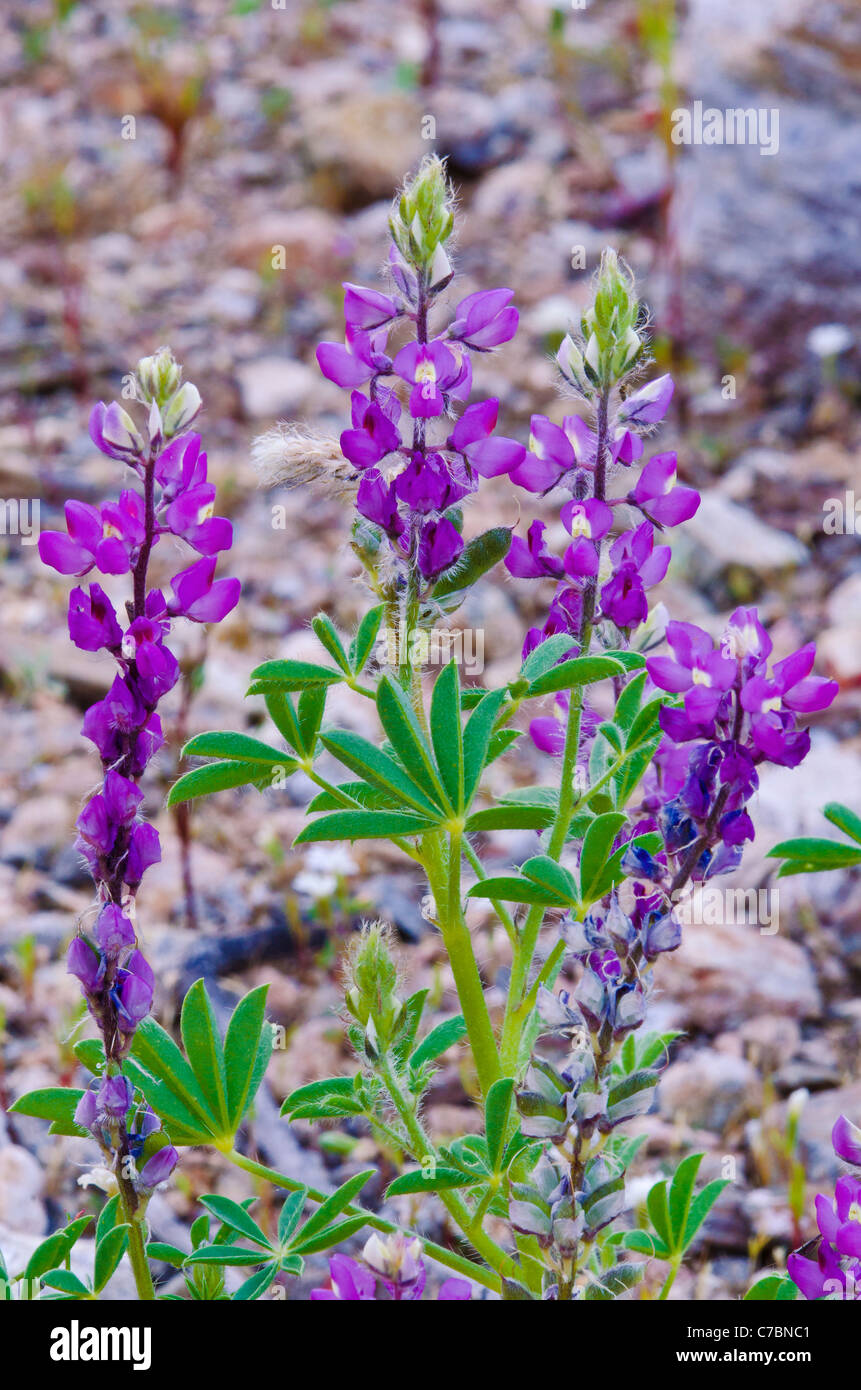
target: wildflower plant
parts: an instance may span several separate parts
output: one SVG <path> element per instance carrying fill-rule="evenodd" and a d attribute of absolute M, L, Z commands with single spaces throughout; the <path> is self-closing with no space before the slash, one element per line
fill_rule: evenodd
<path fill-rule="evenodd" d="M 606 251 L 589 305 L 557 354 L 562 386 L 573 405 L 560 425 L 536 414 L 527 446 L 497 433 L 498 400 L 471 400 L 473 357 L 502 347 L 518 329 L 511 289 L 486 289 L 457 298 L 449 249 L 455 211 L 443 164 L 432 157 L 408 180 L 393 207 L 385 288 L 345 285 L 345 341 L 321 344 L 317 358 L 324 376 L 349 392 L 349 419 L 337 445 L 282 427 L 254 445 L 270 474 L 304 481 L 321 470 L 352 503 L 351 541 L 371 598 L 355 632 L 345 636 L 325 614 L 312 620 L 321 660 L 268 660 L 251 672 L 250 697 L 263 699 L 280 743 L 229 731 L 197 734 L 183 751 L 205 760 L 174 783 L 171 804 L 247 784 L 261 789 L 300 773 L 317 786 L 298 845 L 388 839 L 427 882 L 425 915 L 442 936 L 461 1011 L 430 1028 L 423 1021 L 428 992 L 406 990 L 385 929 L 369 923 L 347 953 L 344 1016 L 359 1070 L 303 1085 L 284 1101 L 286 1120 L 361 1122 L 408 1166 L 388 1185 L 387 1196 L 436 1194 L 454 1230 L 451 1243 L 437 1246 L 356 1203 L 368 1171 L 327 1197 L 242 1156 L 234 1137 L 264 1071 L 268 1049 L 261 990 L 240 1003 L 223 1041 L 200 981 L 183 1006 L 184 1053 L 143 1011 L 129 1046 L 123 1016 L 98 993 L 102 955 L 129 971 L 127 927 L 106 918 L 105 942 L 76 947 L 108 1058 L 92 1126 L 110 1136 L 107 1152 L 153 1124 L 169 1143 L 214 1143 L 231 1161 L 289 1191 L 273 1241 L 239 1204 L 203 1199 L 222 1230 L 170 1259 L 187 1271 L 241 1262 L 255 1269 L 238 1296 L 257 1298 L 279 1274 L 297 1273 L 303 1257 L 366 1233 L 362 1263 L 337 1252 L 322 1299 L 418 1298 L 428 1255 L 453 1274 L 440 1297 L 466 1298 L 469 1280 L 509 1300 L 610 1300 L 635 1287 L 651 1258 L 665 1263 L 663 1298 L 724 1184 L 696 1185 L 701 1155 L 690 1155 L 648 1194 L 646 1227 L 631 1228 L 625 1177 L 641 1143 L 628 1126 L 650 1108 L 674 1036 L 648 1028 L 656 962 L 682 941 L 676 902 L 689 886 L 734 869 L 754 831 L 747 807 L 765 762 L 796 766 L 810 745 L 798 718 L 831 703 L 837 687 L 812 675 L 812 646 L 770 666 L 771 641 L 753 609 L 737 609 L 718 644 L 700 627 L 650 616 L 648 595 L 670 564 L 667 533 L 695 513 L 698 493 L 678 483 L 675 454 L 644 452 L 673 395 L 669 377 L 648 378 L 648 324 L 629 269 Z M 524 636 L 520 673 L 503 688 L 463 687 L 454 661 L 426 689 L 414 634 L 426 632 L 501 560 L 515 582 L 553 582 L 545 619 Z M 175 533 L 213 547 L 174 583 L 174 601 L 134 611 L 134 638 L 115 633 L 100 593 L 78 604 L 118 651 L 165 652 L 159 624 L 180 611 L 204 621 L 221 615 L 209 594 L 219 531 L 181 491 L 205 485 L 174 440 L 180 489 L 168 499 Z M 571 542 L 555 554 L 541 519 L 464 538 L 464 510 L 488 478 L 505 476 L 527 498 L 552 495 Z M 477 1131 L 442 1145 L 432 1137 L 422 1111 L 437 1059 L 455 1044 L 467 1047 L 474 1074 Z M 123 545 L 140 512 L 129 500 L 100 528 L 72 517 L 72 541 L 51 543 L 76 574 Z M 511 943 L 505 1010 L 492 1016 L 474 942 L 476 918 L 491 910 Z M 484 773 L 526 730 L 548 766 L 547 783 L 491 796 Z M 488 874 L 480 853 L 486 837 L 512 830 L 535 834 L 535 852 L 505 874 Z M 332 724 L 325 707 L 335 685 L 376 709 L 375 739 Z M 112 406 L 101 418 L 102 435 L 131 458 L 160 458 L 161 441 L 144 447 Z M 97 842 L 94 863 L 117 914 L 130 880 Z M 138 800 L 112 792 L 107 813 L 134 837 Z M 140 758 L 107 769 L 136 787 Z M 158 400 L 175 436 L 189 422 Z M 567 959 L 572 986 L 556 983 Z M 82 1059 L 103 1065 L 88 1043 Z M 318 1208 L 300 1227 L 306 1201 Z"/>

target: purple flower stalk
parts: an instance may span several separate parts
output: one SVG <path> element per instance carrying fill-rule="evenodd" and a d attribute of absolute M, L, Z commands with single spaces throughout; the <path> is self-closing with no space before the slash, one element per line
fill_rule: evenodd
<path fill-rule="evenodd" d="M 468 405 L 443 433 L 436 423 L 454 416 L 457 406 L 468 399 L 472 382 L 471 353 L 487 353 L 513 338 L 519 319 L 509 289 L 480 291 L 460 300 L 446 324 L 437 312 L 439 296 L 454 276 L 443 246 L 452 229 L 451 199 L 442 162 L 434 157 L 425 160 L 395 206 L 390 223 L 393 244 L 389 256 L 390 294 L 345 283 L 345 342 L 322 343 L 316 351 L 319 368 L 328 379 L 351 392 L 351 425 L 340 436 L 340 449 L 360 478 L 356 503 L 358 514 L 387 541 L 396 571 L 391 592 L 405 596 L 407 626 L 411 631 L 420 600 L 459 558 L 464 548 L 457 514 L 451 509 L 477 490 L 481 478 L 510 473 L 524 461 L 525 449 L 515 441 L 494 434 L 499 404 L 493 398 Z M 410 340 L 390 351 L 390 331 L 408 327 Z"/>
<path fill-rule="evenodd" d="M 94 569 L 103 575 L 131 575 L 131 593 L 120 617 L 98 581 L 71 590 L 68 623 L 71 640 L 84 651 L 109 651 L 118 671 L 106 696 L 86 710 L 82 732 L 96 746 L 102 761 L 103 783 L 78 816 L 76 845 L 95 878 L 99 910 L 90 928 L 74 937 L 68 952 L 68 970 L 76 976 L 104 1041 L 106 1071 L 96 1093 L 87 1091 L 78 1108 L 76 1121 L 96 1136 L 116 1172 L 129 1212 L 172 1172 L 177 1153 L 169 1144 L 147 1154 L 139 1174 L 135 1166 L 146 1140 L 161 1127 L 151 1111 L 135 1117 L 133 1084 L 121 1072 L 136 1029 L 152 1008 L 154 975 L 139 946 L 133 902 L 145 871 L 162 857 L 157 830 L 142 819 L 140 778 L 164 739 L 157 705 L 179 679 L 178 661 L 166 643 L 173 621 L 181 615 L 198 622 L 219 621 L 237 604 L 240 586 L 237 579 L 213 580 L 217 553 L 231 547 L 232 529 L 229 520 L 213 515 L 215 487 L 208 483 L 200 436 L 185 431 L 200 408 L 200 395 L 192 384 L 181 385 L 181 371 L 167 348 L 137 365 L 137 390 L 149 407 L 147 429 L 141 432 L 119 404 L 96 405 L 90 419 L 90 434 L 97 447 L 132 470 L 141 487 L 121 491 L 118 501 L 98 508 L 70 499 L 65 508 L 67 532 L 43 532 L 38 545 L 43 562 L 62 573 L 83 577 Z M 148 584 L 149 561 L 163 535 L 180 539 L 201 557 L 171 579 L 172 599 Z"/>

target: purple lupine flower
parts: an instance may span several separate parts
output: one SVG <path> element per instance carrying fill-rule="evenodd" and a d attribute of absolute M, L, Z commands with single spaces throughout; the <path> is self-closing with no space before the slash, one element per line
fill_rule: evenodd
<path fill-rule="evenodd" d="M 354 1259 L 336 1253 L 329 1260 L 331 1288 L 319 1288 L 311 1291 L 310 1296 L 311 1301 L 374 1301 L 376 1297 L 376 1280 L 373 1273 Z"/>
<path fill-rule="evenodd" d="M 389 374 L 392 370 L 392 361 L 384 352 L 388 334 L 385 328 L 371 332 L 355 329 L 347 325 L 345 344 L 323 343 L 318 346 L 316 353 L 318 364 L 324 376 L 338 386 L 350 388 L 358 386 L 379 375 Z"/>
<path fill-rule="evenodd" d="M 94 933 L 95 940 L 102 952 L 109 957 L 118 957 L 123 948 L 134 946 L 136 939 L 134 927 L 131 921 L 118 905 L 109 902 L 102 908 L 95 926 Z"/>
<path fill-rule="evenodd" d="M 518 578 L 531 578 L 545 576 L 559 577 L 563 571 L 563 562 L 549 551 L 544 536 L 546 523 L 535 519 L 530 525 L 525 542 L 520 538 L 514 535 L 505 563 L 509 573 Z"/>
<path fill-rule="evenodd" d="M 91 1129 L 96 1125 L 98 1117 L 98 1104 L 95 1092 L 89 1088 L 84 1093 L 75 1110 L 73 1118 L 76 1124 L 85 1129 Z"/>
<path fill-rule="evenodd" d="M 654 379 L 630 394 L 621 405 L 617 417 L 620 423 L 636 425 L 650 425 L 660 422 L 666 414 L 674 392 L 674 384 L 669 374 Z"/>
<path fill-rule="evenodd" d="M 125 462 L 131 461 L 141 451 L 142 441 L 130 416 L 115 401 L 108 406 L 101 402 L 93 408 L 89 420 L 89 433 L 93 442 L 100 451 L 113 458 Z"/>
<path fill-rule="evenodd" d="M 601 614 L 622 629 L 630 629 L 642 623 L 648 615 L 648 603 L 644 590 L 661 581 L 666 573 L 671 553 L 669 546 L 654 547 L 654 533 L 650 522 L 643 522 L 636 530 L 625 533 L 614 542 L 609 551 L 614 573 L 600 591 Z"/>
<path fill-rule="evenodd" d="M 399 304 L 394 298 L 372 289 L 344 282 L 344 313 L 347 324 L 354 329 L 368 331 L 382 327 L 398 316 L 401 311 Z"/>
<path fill-rule="evenodd" d="M 474 403 L 466 408 L 458 420 L 447 441 L 447 448 L 462 453 L 473 470 L 483 477 L 493 477 L 512 472 L 523 460 L 526 452 L 523 446 L 513 439 L 492 435 L 497 423 L 499 402 L 493 398 Z"/>
<path fill-rule="evenodd" d="M 422 527 L 419 544 L 418 555 L 419 570 L 426 579 L 435 578 L 454 563 L 463 551 L 464 540 L 453 524 L 446 516 L 433 521 L 429 521 Z"/>
<path fill-rule="evenodd" d="M 665 453 L 653 456 L 641 471 L 634 487 L 629 495 L 629 500 L 640 508 L 649 520 L 661 526 L 675 526 L 688 520 L 695 514 L 700 504 L 700 496 L 697 490 L 676 485 L 677 458 L 675 453 Z"/>
<path fill-rule="evenodd" d="M 355 467 L 363 469 L 375 466 L 385 457 L 401 447 L 401 436 L 397 425 L 402 410 L 394 392 L 380 390 L 372 402 L 362 392 L 354 391 L 351 396 L 351 408 L 352 428 L 341 433 L 340 446 L 343 454 Z"/>
<path fill-rule="evenodd" d="M 393 487 L 388 484 L 376 470 L 369 470 L 364 476 L 358 488 L 356 506 L 360 514 L 382 529 L 388 535 L 393 538 L 402 534 L 405 529 L 405 524 L 398 511 L 397 498 Z"/>
<path fill-rule="evenodd" d="M 673 652 L 673 658 L 657 656 L 647 659 L 647 667 L 650 678 L 657 687 L 668 692 L 684 694 L 685 713 L 693 725 L 712 725 L 724 694 L 735 682 L 737 665 L 717 650 L 707 633 L 690 623 L 670 622 L 666 630 L 666 638 Z"/>
<path fill-rule="evenodd" d="M 193 621 L 204 623 L 221 621 L 237 604 L 240 592 L 240 580 L 233 578 L 214 580 L 216 558 L 205 556 L 171 579 L 172 598 L 167 609 L 173 614 L 189 618 Z"/>
<path fill-rule="evenodd" d="M 564 504 L 560 514 L 563 523 L 572 536 L 573 544 L 566 549 L 563 559 L 565 571 L 572 579 L 597 575 L 599 566 L 599 543 L 611 529 L 613 518 L 611 509 L 602 501 L 596 498 L 583 500 L 572 500 Z"/>
<path fill-rule="evenodd" d="M 462 340 L 468 347 L 479 350 L 489 350 L 513 338 L 518 328 L 519 318 L 518 311 L 508 303 L 513 297 L 513 290 L 501 288 L 472 294 L 461 300 L 455 311 L 455 317 L 448 330 L 449 337 Z"/>
<path fill-rule="evenodd" d="M 462 398 L 468 394 L 471 383 L 471 374 L 468 356 L 439 339 L 426 343 L 410 342 L 394 358 L 393 369 L 398 376 L 412 386 L 409 402 L 410 411 L 414 418 L 432 418 L 446 413 L 448 396 Z"/>
<path fill-rule="evenodd" d="M 71 942 L 67 957 L 67 972 L 78 978 L 85 993 L 93 995 L 100 986 L 104 972 L 104 963 L 98 952 L 90 945 L 84 937 L 76 935 Z"/>
<path fill-rule="evenodd" d="M 564 429 L 540 415 L 534 415 L 531 420 L 531 429 L 527 454 L 523 462 L 511 471 L 511 480 L 532 493 L 543 493 L 558 485 L 564 474 L 573 468 L 577 461 L 572 443 Z"/>
<path fill-rule="evenodd" d="M 169 1144 L 157 1150 L 145 1163 L 139 1173 L 139 1184 L 145 1190 L 150 1191 L 168 1181 L 178 1161 L 178 1154 L 176 1148 Z"/>
<path fill-rule="evenodd" d="M 832 1142 L 835 1153 L 843 1162 L 861 1167 L 861 1129 L 850 1121 L 846 1116 L 841 1115 L 835 1123 L 832 1132 Z"/>
<path fill-rule="evenodd" d="M 204 483 L 184 492 L 167 507 L 164 516 L 165 525 L 175 535 L 183 539 L 201 555 L 213 555 L 232 546 L 233 535 L 232 524 L 227 518 L 214 516 L 215 485 Z"/>
<path fill-rule="evenodd" d="M 122 1074 L 104 1077 L 98 1089 L 97 1096 L 98 1110 L 110 1119 L 124 1119 L 132 1105 L 134 1089 L 130 1080 Z"/>
<path fill-rule="evenodd" d="M 99 584 L 91 582 L 87 593 L 83 588 L 77 587 L 71 591 L 69 599 L 68 626 L 71 639 L 76 646 L 86 651 L 113 650 L 119 648 L 122 638 L 122 632 L 112 603 Z"/>

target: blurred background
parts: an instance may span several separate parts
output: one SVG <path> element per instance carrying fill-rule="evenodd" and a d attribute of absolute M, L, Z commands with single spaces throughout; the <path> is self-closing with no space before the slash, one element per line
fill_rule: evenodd
<path fill-rule="evenodd" d="M 420 887 L 396 853 L 376 844 L 293 852 L 309 789 L 224 794 L 175 821 L 162 808 L 185 735 L 203 729 L 252 727 L 261 712 L 243 697 L 250 668 L 267 657 L 306 654 L 308 620 L 321 608 L 347 628 L 361 611 L 344 505 L 298 493 L 262 493 L 248 461 L 251 438 L 280 419 L 302 420 L 338 435 L 347 399 L 317 373 L 313 350 L 321 339 L 341 337 L 341 280 L 373 284 L 385 253 L 388 203 L 401 178 L 431 149 L 446 157 L 461 203 L 456 256 L 460 293 L 503 283 L 515 289 L 522 331 L 476 372 L 478 394 L 500 397 L 503 432 L 525 438 L 532 411 L 563 417 L 551 355 L 585 300 L 603 245 L 619 247 L 652 310 L 656 369 L 674 372 L 678 390 L 660 448 L 678 448 L 681 477 L 706 491 L 701 512 L 676 538 L 671 574 L 653 597 L 717 633 L 736 603 L 758 602 L 780 657 L 812 637 L 843 695 L 815 728 L 812 755 L 798 772 L 766 777 L 754 811 L 759 836 L 735 882 L 773 892 L 766 851 L 779 837 L 822 830 L 820 806 L 834 798 L 861 808 L 861 507 L 858 431 L 861 10 L 850 0 L 609 0 L 554 5 L 541 0 L 198 0 L 152 3 L 7 0 L 0 16 L 0 485 L 6 521 L 0 540 L 0 1100 L 75 1076 L 69 1039 L 81 1016 L 77 985 L 64 974 L 64 948 L 92 893 L 72 848 L 74 816 L 98 777 L 91 747 L 80 738 L 81 711 L 106 689 L 108 668 L 66 640 L 67 581 L 42 569 L 24 516 L 55 528 L 69 495 L 97 503 L 120 486 L 115 464 L 94 452 L 85 425 L 93 400 L 114 398 L 137 358 L 168 342 L 204 396 L 203 432 L 221 504 L 235 522 L 236 545 L 221 567 L 243 579 L 243 602 L 205 649 L 198 632 L 183 637 L 184 684 L 172 694 L 170 737 L 154 768 L 146 807 L 161 829 L 166 859 L 149 873 L 139 910 L 159 981 L 159 1017 L 170 1027 L 182 989 L 203 973 L 224 1006 L 252 984 L 270 981 L 270 1016 L 285 1029 L 248 1140 L 268 1161 L 322 1186 L 370 1158 L 390 1178 L 392 1160 L 357 1132 L 288 1127 L 276 1117 L 282 1095 L 306 1080 L 350 1067 L 337 1016 L 340 944 L 364 912 L 395 924 L 413 989 L 427 984 L 439 1013 L 454 1012 L 453 985 L 438 941 L 419 913 Z M 704 1175 L 735 1177 L 711 1219 L 699 1268 L 678 1278 L 674 1297 L 737 1297 L 753 1270 L 808 1234 L 798 1163 L 813 1182 L 831 1177 L 830 1127 L 840 1111 L 861 1119 L 861 885 L 851 874 L 781 881 L 776 932 L 724 919 L 689 927 L 683 949 L 660 965 L 659 1021 L 683 1029 L 639 1163 L 645 1190 L 668 1154 L 705 1149 Z M 65 1213 L 84 1207 L 82 1142 L 49 1137 L 40 1122 L 0 1115 L 0 1246 L 14 1265 Z M 457 623 L 483 629 L 488 684 L 516 670 L 522 633 L 545 599 L 535 584 L 482 584 Z M 156 1238 L 179 1242 L 199 1191 L 249 1192 L 204 1155 L 185 1154 L 175 1188 L 152 1203 Z M 451 1053 L 432 1089 L 427 1121 L 440 1137 L 474 1126 L 470 1075 Z M 695 120 L 701 111 L 753 110 L 769 144 L 675 143 L 681 111 Z M 503 999 L 506 946 L 476 914 L 477 946 L 493 1004 Z M 514 523 L 526 500 L 501 479 L 483 490 L 482 518 Z M 506 776 L 547 782 L 546 762 L 523 740 Z M 532 851 L 528 836 L 496 836 L 486 852 L 510 863 Z M 398 1214 L 443 1239 L 438 1211 L 406 1205 Z M 787 1101 L 805 1089 L 798 1145 L 787 1143 Z M 368 713 L 334 696 L 330 713 L 358 728 Z M 286 506 L 286 529 L 273 528 L 273 505 Z"/>

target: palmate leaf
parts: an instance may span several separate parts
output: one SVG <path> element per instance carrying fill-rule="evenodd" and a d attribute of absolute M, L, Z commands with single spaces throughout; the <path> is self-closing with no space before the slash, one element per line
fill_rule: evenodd
<path fill-rule="evenodd" d="M 150 1016 L 138 1026 L 126 1070 L 164 1125 L 172 1142 L 179 1145 L 210 1143 L 231 1144 L 260 1084 L 271 1053 L 272 1036 L 264 1019 L 265 986 L 253 991 L 238 1004 L 226 1030 L 225 1041 L 221 1039 L 203 980 L 191 986 L 183 1006 L 182 1031 L 187 1057 L 163 1028 Z"/>
<path fill-rule="evenodd" d="M 51 1132 L 77 1137 L 86 1137 L 87 1132 L 76 1125 L 73 1118 L 75 1110 L 84 1093 L 82 1089 L 57 1087 L 39 1089 L 25 1094 L 17 1099 L 9 1108 L 10 1113 L 15 1113 L 52 1121 Z"/>
<path fill-rule="evenodd" d="M 657 1183 L 649 1191 L 646 1202 L 648 1214 L 658 1238 L 656 1253 L 659 1258 L 675 1257 L 681 1258 L 690 1247 L 715 1203 L 728 1184 L 726 1180 L 716 1179 L 695 1193 L 696 1178 L 703 1157 L 702 1153 L 689 1155 L 681 1162 L 671 1180 Z"/>

